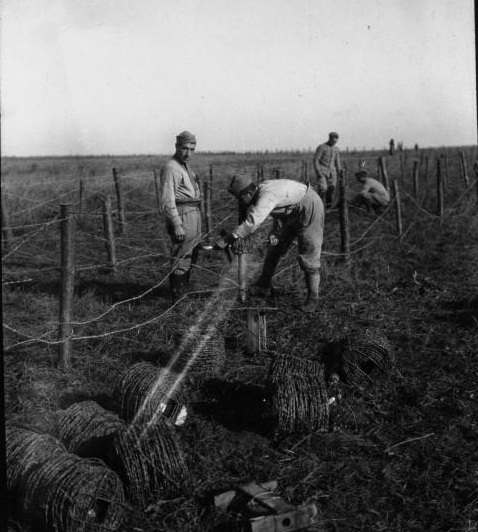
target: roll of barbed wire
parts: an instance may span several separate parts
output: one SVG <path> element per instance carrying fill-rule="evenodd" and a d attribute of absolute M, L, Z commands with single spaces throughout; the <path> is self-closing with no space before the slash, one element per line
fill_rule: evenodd
<path fill-rule="evenodd" d="M 22 495 L 25 517 L 39 529 L 62 532 L 104 532 L 117 530 L 121 525 L 125 512 L 125 503 L 123 486 L 119 477 L 100 460 L 92 459 L 83 459 L 67 452 L 44 463 L 29 472 L 22 487 Z"/>
<path fill-rule="evenodd" d="M 328 426 L 329 414 L 329 403 L 324 378 L 318 375 L 293 375 L 289 377 L 277 377 L 272 386 L 272 416 L 276 421 L 278 434 L 282 435 L 294 433 L 308 433 L 320 430 L 326 430 Z"/>
<path fill-rule="evenodd" d="M 136 423 L 131 425 L 122 433 L 115 436 L 115 450 L 124 470 L 122 474 L 128 496 L 136 503 L 144 506 L 160 497 L 177 496 L 184 487 L 189 475 L 184 455 L 178 439 L 175 428 L 169 420 L 159 413 L 156 419 L 148 423 Z"/>
<path fill-rule="evenodd" d="M 159 367 L 147 362 L 138 362 L 126 370 L 120 377 L 114 386 L 113 395 L 119 415 L 128 422 L 146 422 L 156 418 L 157 413 L 161 412 L 175 423 L 181 408 L 186 402 L 186 392 L 184 384 L 178 374 L 167 369 Z"/>
<path fill-rule="evenodd" d="M 377 369 L 385 371 L 391 367 L 394 362 L 394 355 L 392 347 L 384 335 L 378 331 L 371 329 L 367 329 L 354 335 L 349 335 L 343 343 L 342 362 L 342 373 L 346 383 L 355 386 L 363 384 L 364 382 L 372 380 L 372 372 Z"/>
<path fill-rule="evenodd" d="M 11 426 L 6 426 L 5 436 L 6 440 L 7 488 L 12 491 L 16 490 L 22 482 L 26 475 L 34 468 L 41 465 L 58 456 L 65 455 L 67 450 L 60 440 L 51 435 L 39 433 L 33 430 L 29 429 Z"/>
<path fill-rule="evenodd" d="M 92 455 L 93 449 L 96 445 L 101 445 L 101 442 L 108 440 L 114 434 L 127 428 L 125 422 L 114 413 L 107 410 L 94 401 L 89 400 L 73 404 L 64 410 L 57 411 L 55 422 L 55 431 L 59 438 L 70 452 L 79 454 L 83 456 Z"/>
<path fill-rule="evenodd" d="M 175 347 L 173 366 L 174 370 L 181 374 L 204 376 L 208 376 L 217 375 L 224 366 L 226 357 L 225 345 L 225 341 L 223 336 L 215 324 L 209 324 L 205 326 L 193 327 L 179 331 L 175 336 L 176 349 Z"/>
<path fill-rule="evenodd" d="M 290 355 L 278 355 L 272 361 L 267 378 L 267 386 L 270 391 L 272 399 L 272 416 L 276 421 L 278 434 L 307 433 L 328 428 L 329 412 L 329 404 L 322 363 Z"/>
<path fill-rule="evenodd" d="M 316 361 L 291 355 L 275 355 L 271 362 L 267 379 L 272 382 L 283 377 L 298 375 L 313 375 L 323 377 L 324 375 L 324 366 Z"/>

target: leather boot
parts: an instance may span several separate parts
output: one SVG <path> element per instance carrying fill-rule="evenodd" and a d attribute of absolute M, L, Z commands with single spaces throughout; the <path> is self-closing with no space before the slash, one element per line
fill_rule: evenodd
<path fill-rule="evenodd" d="M 305 272 L 305 280 L 307 288 L 308 294 L 305 303 L 301 307 L 302 312 L 312 312 L 316 309 L 319 299 L 320 272 Z"/>
<path fill-rule="evenodd" d="M 170 294 L 172 303 L 176 302 L 183 294 L 185 289 L 186 281 L 186 274 L 180 274 L 172 273 L 170 276 Z"/>
<path fill-rule="evenodd" d="M 335 188 L 334 186 L 328 186 L 326 193 L 326 198 L 325 205 L 326 203 L 326 208 L 331 208 L 333 205 L 333 199 Z"/>
<path fill-rule="evenodd" d="M 265 297 L 271 294 L 272 290 L 272 286 L 271 281 L 280 258 L 280 254 L 267 254 L 266 257 L 261 274 L 257 281 L 250 287 L 250 291 L 251 295 Z"/>

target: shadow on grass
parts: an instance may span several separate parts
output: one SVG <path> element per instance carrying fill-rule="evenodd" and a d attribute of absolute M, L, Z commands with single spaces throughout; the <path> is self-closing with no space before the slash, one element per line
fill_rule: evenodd
<path fill-rule="evenodd" d="M 238 382 L 224 381 L 215 377 L 204 382 L 202 388 L 201 399 L 192 405 L 195 413 L 212 419 L 229 429 L 235 431 L 248 431 L 263 435 L 270 435 L 274 428 L 274 423 L 268 412 L 271 398 L 264 387 L 256 385 Z"/>
<path fill-rule="evenodd" d="M 441 303 L 442 308 L 444 308 L 446 312 L 437 316 L 441 321 L 452 321 L 457 323 L 464 327 L 478 327 L 478 296 L 475 296 L 454 301 L 445 301 Z"/>

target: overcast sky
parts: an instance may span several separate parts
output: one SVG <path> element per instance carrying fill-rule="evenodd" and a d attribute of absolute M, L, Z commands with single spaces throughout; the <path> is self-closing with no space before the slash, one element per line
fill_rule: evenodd
<path fill-rule="evenodd" d="M 173 152 L 175 135 L 186 128 L 198 136 L 197 151 L 307 149 L 325 140 L 330 130 L 340 132 L 339 147 L 377 148 L 386 146 L 392 137 L 411 147 L 477 144 L 474 14 L 472 0 L 196 0 L 3 0 L 1 26 L 1 67 L 2 155 L 163 154 Z"/>

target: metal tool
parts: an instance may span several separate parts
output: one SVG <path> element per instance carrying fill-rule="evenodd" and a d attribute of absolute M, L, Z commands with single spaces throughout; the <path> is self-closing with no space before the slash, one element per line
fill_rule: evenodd
<path fill-rule="evenodd" d="M 248 520 L 246 531 L 251 532 L 289 532 L 306 531 L 308 526 L 315 524 L 314 530 L 318 530 L 315 523 L 318 512 L 316 505 L 312 503 L 296 506 L 287 502 L 274 492 L 277 488 L 277 481 L 270 481 L 260 485 L 254 482 L 241 486 L 237 489 L 225 492 L 215 497 L 215 506 L 224 510 L 232 510 L 241 515 Z"/>

